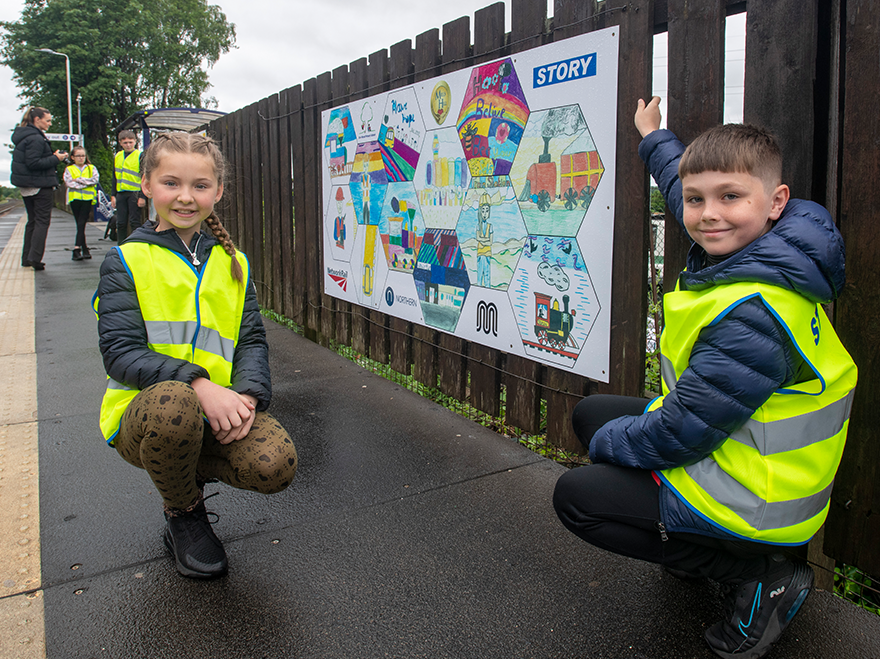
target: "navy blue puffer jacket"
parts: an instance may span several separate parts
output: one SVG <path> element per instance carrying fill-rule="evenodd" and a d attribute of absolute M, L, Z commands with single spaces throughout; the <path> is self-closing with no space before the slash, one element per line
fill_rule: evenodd
<path fill-rule="evenodd" d="M 101 265 L 101 277 L 96 294 L 99 298 L 98 314 L 99 344 L 107 374 L 116 381 L 141 390 L 156 383 L 169 380 L 181 381 L 190 384 L 198 377 L 209 377 L 207 370 L 196 364 L 157 353 L 148 348 L 146 327 L 138 302 L 136 288 L 116 249 L 110 249 Z M 234 354 L 230 388 L 238 393 L 252 395 L 258 400 L 257 411 L 264 411 L 269 405 L 271 398 L 271 386 L 266 336 L 253 284 L 248 281 L 238 344 Z M 150 226 L 143 226 L 132 233 L 126 242 L 145 242 L 159 245 L 183 255 L 189 260 L 181 240 L 174 229 L 158 232 Z M 195 252 L 204 267 L 210 250 L 219 242 L 209 233 L 202 233 Z"/>
<path fill-rule="evenodd" d="M 617 418 L 596 431 L 590 443 L 590 457 L 593 462 L 605 462 L 630 467 L 657 470 L 696 463 L 714 451 L 760 407 L 779 388 L 815 377 L 780 324 L 757 298 L 740 304 L 717 324 L 703 328 L 691 353 L 689 364 L 660 409 L 643 415 Z M 844 244 L 827 210 L 813 202 L 792 199 L 770 231 L 718 265 L 703 267 L 704 250 L 694 242 L 687 257 L 687 271 L 679 275 L 680 290 L 703 290 L 714 285 L 739 282 L 760 282 L 793 290 L 815 303 L 827 303 L 838 297 L 844 284 Z M 682 220 L 683 202 L 677 164 L 685 148 L 669 130 L 658 130 L 645 137 L 638 150 L 680 224 Z M 698 517 L 664 485 L 661 497 L 661 513 L 668 530 L 726 535 Z"/>

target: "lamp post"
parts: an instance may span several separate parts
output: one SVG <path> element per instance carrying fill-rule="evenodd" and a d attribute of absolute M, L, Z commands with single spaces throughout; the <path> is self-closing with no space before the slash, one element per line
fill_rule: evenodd
<path fill-rule="evenodd" d="M 78 133 L 77 133 L 79 140 L 80 146 L 84 142 L 83 138 L 81 124 L 81 93 L 78 93 L 77 97 L 78 119 Z"/>
<path fill-rule="evenodd" d="M 70 64 L 68 55 L 46 48 L 41 48 L 36 51 L 62 56 L 65 57 L 66 63 L 67 90 L 69 134 L 72 134 L 72 104 L 70 78 Z"/>

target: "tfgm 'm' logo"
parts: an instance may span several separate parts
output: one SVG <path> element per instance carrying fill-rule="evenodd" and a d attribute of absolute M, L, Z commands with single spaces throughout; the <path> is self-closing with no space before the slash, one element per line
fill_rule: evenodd
<path fill-rule="evenodd" d="M 386 288 L 385 295 L 385 300 L 388 307 L 392 306 L 394 302 L 394 292 L 390 286 Z"/>
<path fill-rule="evenodd" d="M 583 78 L 595 76 L 597 69 L 597 53 L 592 53 L 533 68 L 533 87 L 537 88 Z"/>
<path fill-rule="evenodd" d="M 498 314 L 496 305 L 493 303 L 487 303 L 484 301 L 479 301 L 477 308 L 477 326 L 476 328 L 478 332 L 482 331 L 486 334 L 491 334 L 497 337 L 497 328 Z"/>

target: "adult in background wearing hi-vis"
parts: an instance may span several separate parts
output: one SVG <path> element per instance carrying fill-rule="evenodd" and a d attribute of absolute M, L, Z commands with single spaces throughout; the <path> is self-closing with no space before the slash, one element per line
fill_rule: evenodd
<path fill-rule="evenodd" d="M 119 245 L 126 239 L 128 235 L 141 226 L 141 209 L 146 205 L 146 199 L 141 192 L 141 150 L 136 149 L 137 143 L 135 132 L 128 130 L 123 130 L 118 134 L 117 138 L 122 150 L 115 155 L 114 179 L 111 191 L 111 206 L 116 209 L 116 226 Z"/>

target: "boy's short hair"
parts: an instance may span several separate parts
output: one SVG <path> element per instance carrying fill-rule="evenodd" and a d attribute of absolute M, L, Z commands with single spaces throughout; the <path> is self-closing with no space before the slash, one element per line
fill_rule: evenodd
<path fill-rule="evenodd" d="M 775 186 L 781 182 L 782 166 L 782 154 L 778 143 L 773 135 L 765 129 L 758 126 L 746 124 L 726 124 L 709 129 L 696 138 L 686 149 L 679 163 L 679 178 L 708 171 L 733 172 L 746 173 L 761 179 L 766 185 Z"/>
<path fill-rule="evenodd" d="M 117 138 L 118 142 L 124 139 L 133 139 L 137 140 L 136 134 L 131 130 L 123 130 L 118 133 Z"/>

